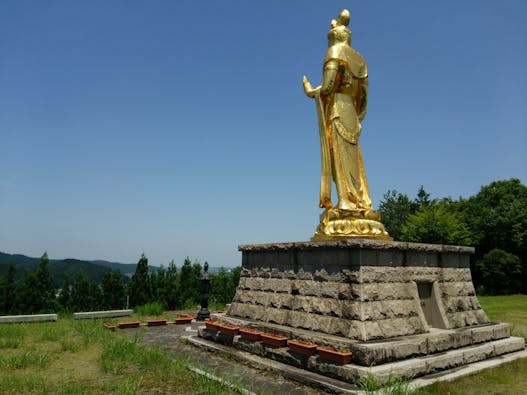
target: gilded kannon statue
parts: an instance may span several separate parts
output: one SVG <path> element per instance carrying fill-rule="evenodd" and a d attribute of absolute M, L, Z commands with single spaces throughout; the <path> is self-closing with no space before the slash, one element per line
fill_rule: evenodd
<path fill-rule="evenodd" d="M 328 34 L 328 50 L 324 61 L 322 84 L 314 89 L 305 76 L 303 78 L 304 91 L 307 96 L 315 99 L 319 124 L 322 170 L 320 186 L 320 207 L 324 209 L 313 240 L 322 240 L 340 238 L 361 237 L 391 240 L 380 220 L 380 214 L 372 209 L 359 141 L 362 130 L 361 121 L 365 118 L 368 95 L 368 75 L 366 63 L 362 55 L 351 47 L 351 32 L 348 27 L 350 15 L 348 10 L 343 10 L 337 20 L 331 20 L 331 28 Z M 336 187 L 338 201 L 335 207 L 331 199 L 332 179 Z"/>

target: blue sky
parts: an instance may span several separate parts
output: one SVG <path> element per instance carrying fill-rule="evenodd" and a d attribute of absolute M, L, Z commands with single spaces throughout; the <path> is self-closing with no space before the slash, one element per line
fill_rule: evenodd
<path fill-rule="evenodd" d="M 157 1 L 3 1 L 0 5 L 0 251 L 39 256 L 46 250 L 51 258 L 102 259 L 135 263 L 143 251 L 155 266 L 175 260 L 179 267 L 186 256 L 217 266 L 240 265 L 239 244 L 308 240 L 318 223 L 319 147 L 315 104 L 302 93 L 301 77 L 305 73 L 313 84 L 319 84 L 329 22 L 346 6 L 351 12 L 352 46 L 364 55 L 369 67 L 370 97 L 361 142 L 371 194 L 375 207 L 389 188 L 414 196 L 420 184 L 435 197 L 469 197 L 491 181 L 516 177 L 527 183 L 527 2 L 519 0 L 327 2 L 317 1 Z"/>

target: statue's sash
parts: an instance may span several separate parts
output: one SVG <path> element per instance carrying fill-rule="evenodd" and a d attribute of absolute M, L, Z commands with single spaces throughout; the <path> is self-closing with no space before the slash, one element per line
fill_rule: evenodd
<path fill-rule="evenodd" d="M 317 110 L 321 152 L 321 169 L 320 192 L 320 201 L 319 205 L 321 208 L 326 207 L 328 203 L 331 204 L 331 163 L 329 141 L 330 137 L 328 134 L 328 129 L 322 99 L 318 91 L 315 96 L 315 101 Z"/>

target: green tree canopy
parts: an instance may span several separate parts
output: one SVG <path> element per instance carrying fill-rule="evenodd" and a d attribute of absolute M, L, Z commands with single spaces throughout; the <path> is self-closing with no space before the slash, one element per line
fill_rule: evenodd
<path fill-rule="evenodd" d="M 511 294 L 520 292 L 523 290 L 525 278 L 522 275 L 524 269 L 519 258 L 515 255 L 500 249 L 496 248 L 487 253 L 478 261 L 476 265 L 481 274 L 484 292 L 492 294 Z"/>
<path fill-rule="evenodd" d="M 429 202 L 428 206 L 423 206 L 414 214 L 409 215 L 406 222 L 402 227 L 402 240 L 413 242 L 459 245 L 470 245 L 472 241 L 471 232 L 469 228 L 465 223 L 462 216 L 457 212 L 452 210 L 449 206 L 449 200 L 438 201 Z"/>

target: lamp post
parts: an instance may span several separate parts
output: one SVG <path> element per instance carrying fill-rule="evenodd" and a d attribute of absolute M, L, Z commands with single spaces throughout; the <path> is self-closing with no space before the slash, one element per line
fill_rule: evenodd
<path fill-rule="evenodd" d="M 197 321 L 204 321 L 205 319 L 210 317 L 210 312 L 208 309 L 208 300 L 210 296 L 211 287 L 210 282 L 210 277 L 208 271 L 209 267 L 208 262 L 205 262 L 204 267 L 204 271 L 200 277 L 200 302 L 201 308 L 197 315 Z"/>

